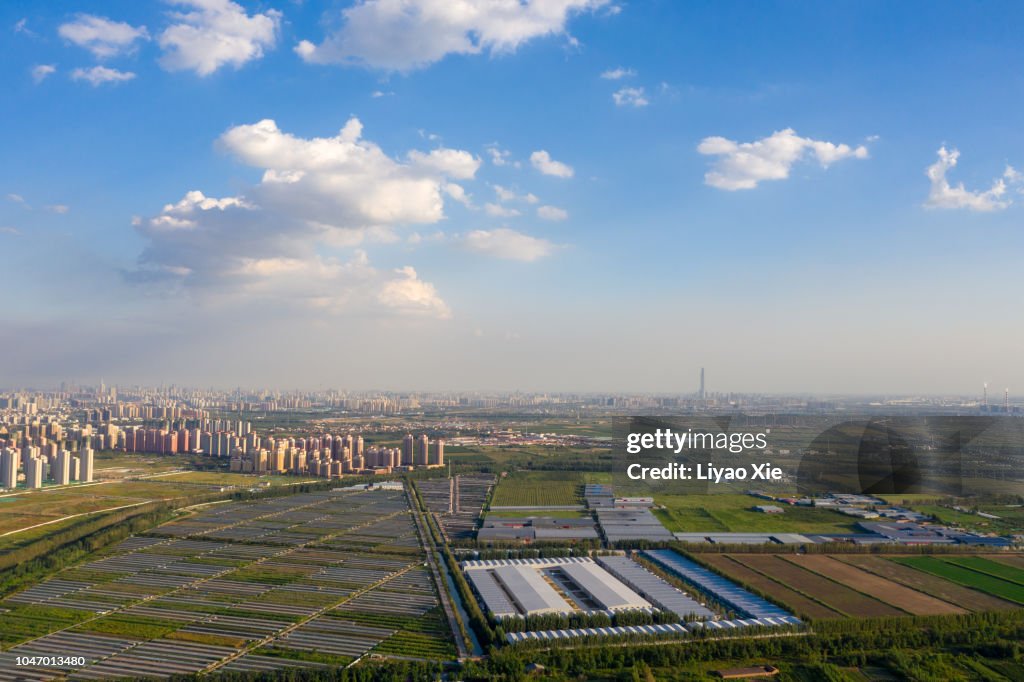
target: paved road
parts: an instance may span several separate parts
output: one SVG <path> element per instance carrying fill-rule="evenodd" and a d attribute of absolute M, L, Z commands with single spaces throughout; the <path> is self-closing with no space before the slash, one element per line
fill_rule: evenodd
<path fill-rule="evenodd" d="M 466 646 L 461 629 L 455 616 L 454 608 L 450 601 L 446 582 L 439 569 L 436 552 L 427 523 L 416 503 L 414 497 L 407 488 L 406 493 L 413 516 L 420 536 L 421 544 L 423 548 L 438 591 L 439 598 L 449 623 L 458 652 L 459 660 L 468 659 L 471 655 Z"/>

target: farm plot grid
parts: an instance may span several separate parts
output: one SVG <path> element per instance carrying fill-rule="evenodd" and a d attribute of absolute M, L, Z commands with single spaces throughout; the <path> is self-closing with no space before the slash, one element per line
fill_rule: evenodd
<path fill-rule="evenodd" d="M 451 540 L 472 539 L 475 535 L 477 521 L 497 478 L 489 474 L 473 474 L 471 475 L 460 475 L 450 479 L 431 479 L 418 482 L 417 489 L 425 505 L 438 521 L 443 533 Z"/>
<path fill-rule="evenodd" d="M 906 557 L 893 560 L 902 564 L 931 574 L 966 587 L 972 588 L 1004 600 L 1024 606 L 1024 570 L 980 557 Z"/>
<path fill-rule="evenodd" d="M 366 653 L 443 660 L 456 655 L 431 574 L 424 569 L 420 543 L 404 490 L 308 492 L 266 500 L 219 505 L 158 527 L 145 536 L 130 538 L 90 560 L 0 601 L 5 627 L 0 630 L 0 670 L 14 670 L 3 662 L 18 656 L 83 656 L 85 665 L 62 668 L 17 669 L 20 679 L 108 679 L 117 677 L 160 678 L 211 670 L 259 671 L 346 664 Z"/>
<path fill-rule="evenodd" d="M 700 561 L 720 572 L 786 605 L 798 614 L 811 619 L 913 615 L 940 615 L 1019 608 L 1021 594 L 1015 591 L 1023 586 L 1024 574 L 1007 563 L 976 556 L 922 556 L 885 558 L 867 555 L 779 554 L 739 554 L 700 554 Z"/>

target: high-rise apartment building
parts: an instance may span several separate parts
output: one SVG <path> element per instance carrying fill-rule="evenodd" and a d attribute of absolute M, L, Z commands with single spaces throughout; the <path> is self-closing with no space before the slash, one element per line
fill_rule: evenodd
<path fill-rule="evenodd" d="M 414 438 L 411 434 L 407 434 L 403 439 L 402 444 L 401 461 L 401 465 L 405 466 L 412 465 L 414 462 L 413 454 Z"/>
<path fill-rule="evenodd" d="M 414 464 L 418 466 L 427 466 L 429 459 L 429 440 L 426 434 L 421 434 L 416 440 Z"/>

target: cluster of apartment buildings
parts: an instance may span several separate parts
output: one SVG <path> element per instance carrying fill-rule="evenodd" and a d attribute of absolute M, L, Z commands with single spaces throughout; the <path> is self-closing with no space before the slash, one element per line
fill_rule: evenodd
<path fill-rule="evenodd" d="M 67 485 L 73 482 L 92 482 L 94 475 L 94 451 L 85 444 L 75 453 L 60 447 L 56 442 L 50 441 L 43 447 L 27 444 L 19 450 L 13 447 L 3 447 L 0 451 L 0 489 L 15 490 L 22 475 L 28 488 L 41 488 L 46 480 L 58 485 Z"/>
<path fill-rule="evenodd" d="M 261 473 L 289 473 L 328 477 L 339 477 L 346 474 L 364 473 L 387 474 L 395 471 L 444 466 L 445 439 L 438 439 L 431 443 L 426 433 L 415 437 L 410 433 L 405 436 L 400 447 L 366 447 L 362 435 L 327 435 L 302 438 L 262 439 L 251 432 L 245 439 L 245 446 L 231 450 L 230 471 Z"/>

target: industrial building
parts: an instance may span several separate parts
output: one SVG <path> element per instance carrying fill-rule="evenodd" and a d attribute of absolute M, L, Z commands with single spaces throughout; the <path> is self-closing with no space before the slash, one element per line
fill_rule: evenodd
<path fill-rule="evenodd" d="M 592 562 L 583 563 L 567 564 L 561 567 L 565 574 L 605 611 L 614 611 L 650 608 L 651 604 L 600 566 Z"/>
<path fill-rule="evenodd" d="M 527 543 L 534 541 L 555 540 L 563 541 L 599 539 L 599 535 L 592 519 L 586 518 L 563 518 L 541 517 L 510 518 L 488 517 L 477 533 L 477 539 L 483 541 L 519 541 Z"/>
<path fill-rule="evenodd" d="M 622 556 L 600 556 L 595 559 L 606 570 L 656 607 L 661 610 L 675 613 L 681 619 L 695 618 L 704 619 L 713 619 L 716 615 L 700 603 L 628 557 Z"/>
<path fill-rule="evenodd" d="M 496 619 L 551 613 L 612 613 L 629 610 L 654 610 L 654 605 L 614 574 L 588 557 L 522 559 L 467 561 L 461 567 L 483 602 L 487 611 Z M 668 590 L 673 588 L 648 572 Z"/>
<path fill-rule="evenodd" d="M 639 509 L 623 510 L 611 508 L 597 508 L 598 521 L 606 539 L 610 543 L 622 540 L 630 540 L 643 539 L 653 541 L 670 541 L 675 540 L 673 534 L 665 528 L 649 509 Z"/>
<path fill-rule="evenodd" d="M 790 618 L 791 614 L 742 588 L 726 578 L 720 576 L 671 550 L 647 550 L 643 554 L 662 567 L 735 611 L 754 619 L 775 618 Z"/>

